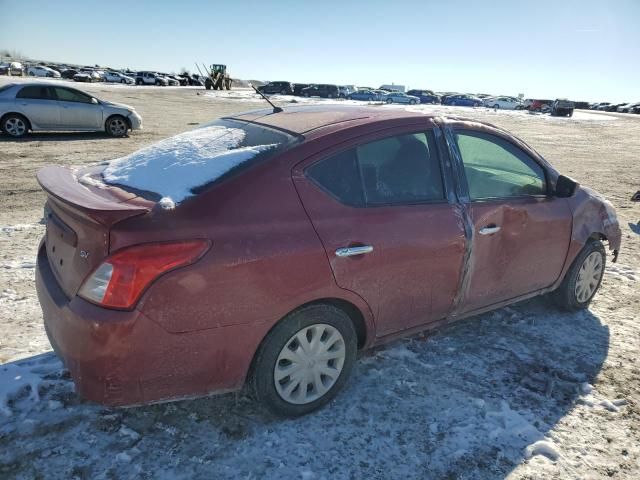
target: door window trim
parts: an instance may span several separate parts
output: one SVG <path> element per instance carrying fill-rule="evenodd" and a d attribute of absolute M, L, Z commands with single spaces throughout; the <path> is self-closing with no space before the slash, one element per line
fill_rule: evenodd
<path fill-rule="evenodd" d="M 466 203 L 496 203 L 514 200 L 531 199 L 548 199 L 552 197 L 550 180 L 547 168 L 525 150 L 510 140 L 494 132 L 465 127 L 446 126 L 446 136 L 449 149 L 456 164 L 456 181 L 460 198 Z M 521 195 L 506 197 L 490 197 L 478 199 L 471 199 L 470 197 L 467 177 L 465 172 L 463 159 L 456 139 L 456 134 L 466 132 L 479 138 L 486 136 L 496 138 L 521 152 L 524 155 L 540 167 L 544 174 L 545 188 L 546 194 L 528 195 Z"/>
<path fill-rule="evenodd" d="M 456 202 L 453 196 L 453 186 L 450 182 L 449 167 L 449 157 L 443 144 L 444 136 L 439 125 L 433 124 L 425 126 L 415 124 L 408 126 L 387 128 L 355 137 L 330 147 L 312 155 L 306 160 L 300 163 L 306 163 L 302 169 L 304 177 L 323 192 L 345 207 L 363 209 L 412 206 L 439 204 L 451 204 Z M 368 143 L 374 142 L 397 136 L 423 133 L 427 136 L 429 132 L 433 133 L 443 189 L 443 198 L 435 200 L 424 200 L 420 201 L 367 204 L 364 193 L 364 185 L 359 164 L 357 170 L 358 176 L 363 193 L 363 205 L 357 205 L 346 203 L 319 183 L 309 174 L 309 170 L 314 166 L 329 158 Z M 313 159 L 308 163 L 309 158 Z"/>

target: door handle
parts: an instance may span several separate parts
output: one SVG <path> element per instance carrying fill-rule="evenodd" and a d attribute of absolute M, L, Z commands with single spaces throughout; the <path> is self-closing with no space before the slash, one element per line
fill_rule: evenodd
<path fill-rule="evenodd" d="M 369 253 L 373 251 L 373 246 L 369 245 L 362 245 L 364 246 L 344 247 L 338 248 L 335 252 L 336 256 L 341 257 L 347 257 L 361 255 Z"/>
<path fill-rule="evenodd" d="M 487 226 L 480 229 L 479 232 L 482 235 L 490 235 L 499 232 L 501 229 L 501 227 L 494 224 L 492 224 Z"/>

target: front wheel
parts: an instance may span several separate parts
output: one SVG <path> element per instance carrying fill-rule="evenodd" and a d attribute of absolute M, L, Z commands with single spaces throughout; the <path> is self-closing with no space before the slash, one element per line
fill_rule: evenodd
<path fill-rule="evenodd" d="M 568 310 L 578 310 L 587 308 L 600 286 L 603 276 L 606 264 L 606 257 L 604 247 L 600 240 L 591 240 L 577 256 L 567 273 L 560 287 L 554 293 L 556 303 L 562 308 Z"/>
<path fill-rule="evenodd" d="M 106 125 L 106 131 L 110 136 L 115 137 L 123 137 L 127 134 L 129 127 L 127 122 L 125 118 L 119 115 L 114 115 L 107 120 Z"/>
<path fill-rule="evenodd" d="M 390 98 L 386 100 L 387 105 L 388 104 L 392 104 L 393 102 L 394 101 Z"/>
<path fill-rule="evenodd" d="M 305 307 L 291 314 L 278 323 L 267 336 L 257 352 L 252 373 L 252 384 L 256 398 L 270 410 L 276 414 L 290 417 L 303 415 L 319 408 L 335 397 L 349 377 L 355 360 L 357 348 L 357 338 L 353 324 L 345 312 L 331 305 L 318 304 Z"/>

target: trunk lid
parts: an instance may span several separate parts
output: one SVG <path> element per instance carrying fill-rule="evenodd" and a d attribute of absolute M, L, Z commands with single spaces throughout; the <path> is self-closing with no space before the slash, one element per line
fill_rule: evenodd
<path fill-rule="evenodd" d="M 86 277 L 109 253 L 109 232 L 113 225 L 128 218 L 146 213 L 150 210 L 154 203 L 115 187 L 80 184 L 74 171 L 68 168 L 51 166 L 41 169 L 37 175 L 37 180 L 47 195 L 45 210 L 46 231 L 45 242 L 48 261 L 62 289 L 69 298 L 74 296 Z"/>

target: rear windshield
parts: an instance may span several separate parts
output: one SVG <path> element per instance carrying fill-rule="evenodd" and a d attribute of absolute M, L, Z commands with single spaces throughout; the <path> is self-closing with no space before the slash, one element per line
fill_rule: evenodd
<path fill-rule="evenodd" d="M 105 183 L 115 185 L 154 201 L 165 199 L 165 203 L 176 205 L 216 183 L 277 155 L 299 141 L 298 137 L 270 128 L 230 119 L 219 119 L 196 129 L 164 140 L 126 156 L 109 162 L 102 175 Z"/>

